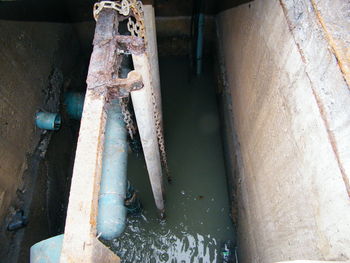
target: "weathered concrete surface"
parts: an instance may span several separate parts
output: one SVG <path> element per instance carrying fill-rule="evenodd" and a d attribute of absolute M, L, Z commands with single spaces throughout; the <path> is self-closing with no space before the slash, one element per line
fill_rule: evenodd
<path fill-rule="evenodd" d="M 283 9 L 290 29 L 293 34 L 294 39 L 304 63 L 307 75 L 310 81 L 312 89 L 320 109 L 323 120 L 334 152 L 349 196 L 350 198 L 350 185 L 349 181 L 350 167 L 350 155 L 348 149 L 350 146 L 350 122 L 349 113 L 346 109 L 350 102 L 348 85 L 346 81 L 346 65 L 344 57 L 337 55 L 339 50 L 343 50 L 349 48 L 349 44 L 337 45 L 330 38 L 330 33 L 320 21 L 321 17 L 317 8 L 317 4 L 311 1 L 296 1 L 285 0 L 280 2 Z M 344 6 L 334 1 L 333 6 L 335 18 L 339 18 L 337 10 Z M 350 32 L 343 32 L 343 34 L 338 33 L 338 37 L 344 36 L 344 42 L 350 37 Z M 345 5 L 349 13 L 350 11 L 350 5 Z M 321 20 L 331 20 L 328 14 L 327 18 Z M 337 24 L 342 24 L 342 18 Z"/>
<path fill-rule="evenodd" d="M 190 35 L 191 17 L 187 16 L 182 16 L 178 17 L 156 17 L 157 41 L 157 45 L 159 56 L 180 55 L 188 55 L 191 50 L 191 39 Z M 90 55 L 92 50 L 92 41 L 94 33 L 95 24 L 94 20 L 85 22 L 74 23 L 73 25 L 78 35 L 83 53 Z M 213 16 L 207 16 L 205 21 L 204 46 L 204 51 L 207 55 L 212 49 L 214 44 L 215 34 L 215 25 Z"/>
<path fill-rule="evenodd" d="M 323 30 L 331 51 L 336 56 L 341 70 L 346 80 L 348 85 L 350 85 L 350 36 L 349 32 L 350 28 L 350 21 L 349 17 L 350 7 L 350 2 L 341 0 L 326 1 L 318 0 L 311 0 L 312 7 L 314 8 L 317 18 L 317 19 Z"/>
<path fill-rule="evenodd" d="M 34 120 L 35 112 L 40 109 L 57 112 L 58 108 L 60 91 L 63 87 L 66 75 L 69 75 L 74 60 L 71 54 L 75 51 L 73 41 L 71 37 L 72 31 L 70 25 L 49 23 L 20 22 L 0 21 L 0 55 L 1 59 L 0 68 L 0 200 L 0 242 L 1 246 L 0 251 L 1 262 L 16 262 L 19 255 L 19 251 L 23 237 L 27 248 L 40 237 L 51 232 L 48 220 L 50 216 L 46 215 L 46 208 L 42 207 L 50 196 L 51 190 L 46 189 L 46 181 L 51 169 L 44 171 L 40 162 L 44 156 L 48 141 L 50 136 L 40 136 L 41 131 L 35 127 Z M 43 222 L 40 232 L 23 230 L 13 232 L 6 231 L 6 225 L 12 213 L 17 209 L 23 209 L 33 226 L 38 222 Z M 31 202 L 33 193 L 43 198 L 36 203 L 33 213 L 30 213 Z M 56 160 L 70 159 L 67 155 L 45 163 L 51 167 L 52 164 L 60 165 Z M 56 199 L 56 203 L 59 207 L 61 202 Z M 21 255 L 27 255 L 27 251 L 23 251 Z M 67 144 L 62 144 L 60 149 L 64 148 Z M 49 212 L 58 207 L 54 205 Z M 55 184 L 55 189 L 61 188 Z M 32 236 L 27 238 L 27 234 Z M 55 227 L 54 223 L 51 227 Z"/>
<path fill-rule="evenodd" d="M 191 49 L 191 17 L 189 16 L 170 17 L 164 16 L 165 17 L 159 16 L 161 17 L 156 17 L 156 22 L 158 45 L 158 51 L 160 56 L 164 56 L 175 55 L 179 56 L 184 55 L 190 55 Z M 204 53 L 207 54 L 212 50 L 215 31 L 214 16 L 205 16 L 204 37 Z"/>
<path fill-rule="evenodd" d="M 85 97 L 84 106 L 78 140 L 69 199 L 64 236 L 60 260 L 61 263 L 78 263 L 111 262 L 120 263 L 120 258 L 98 240 L 96 227 L 97 223 L 98 203 L 98 198 L 102 169 L 102 159 L 107 102 L 109 100 L 107 88 L 119 70 L 121 57 L 116 52 L 117 46 L 117 42 L 111 40 L 118 35 L 118 13 L 114 10 L 108 9 L 104 9 L 100 14 L 97 20 L 93 44 L 94 44 L 93 52 L 91 56 L 87 80 L 87 91 Z"/>
<path fill-rule="evenodd" d="M 239 206 L 238 226 L 240 262 L 273 262 L 304 259 L 309 260 L 334 260 L 341 261 L 350 259 L 350 203 L 347 186 L 349 160 L 348 156 L 350 127 L 350 97 L 349 90 L 340 67 L 330 47 L 325 34 L 310 1 L 259 0 L 221 13 L 218 18 L 218 23 L 227 75 L 227 84 L 232 96 L 233 118 L 242 162 L 240 167 L 238 200 Z"/>
<path fill-rule="evenodd" d="M 0 77 L 1 81 L 0 86 L 0 118 L 1 122 L 0 129 L 0 152 L 0 196 L 2 197 L 0 203 L 0 217 L 2 219 L 16 193 L 16 189 L 20 187 L 21 176 L 26 168 L 26 153 L 30 153 L 37 144 L 39 131 L 35 129 L 34 120 L 35 111 L 45 102 L 43 101 L 44 95 L 43 90 L 49 86 L 49 77 L 53 69 L 51 66 L 54 60 L 54 56 L 59 44 L 58 40 L 64 33 L 68 26 L 56 24 L 22 23 L 0 21 L 0 27 L 1 34 L 0 39 L 0 52 L 1 56 L 0 71 Z M 42 37 L 44 31 L 46 37 Z"/>

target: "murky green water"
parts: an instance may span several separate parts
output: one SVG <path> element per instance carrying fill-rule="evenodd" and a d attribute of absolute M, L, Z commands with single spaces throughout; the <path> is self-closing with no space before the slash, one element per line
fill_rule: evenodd
<path fill-rule="evenodd" d="M 200 78 L 188 82 L 188 59 L 171 57 L 160 59 L 160 63 L 166 143 L 170 170 L 173 181 L 171 185 L 166 185 L 166 219 L 163 223 L 157 219 L 156 212 L 144 160 L 133 155 L 129 155 L 129 179 L 138 191 L 144 208 L 142 216 L 133 218 L 129 217 L 126 231 L 122 236 L 113 242 L 112 247 L 124 262 L 221 262 L 221 245 L 224 241 L 233 240 L 234 236 L 232 225 L 229 215 L 229 206 L 217 109 L 213 76 L 209 67 Z"/>

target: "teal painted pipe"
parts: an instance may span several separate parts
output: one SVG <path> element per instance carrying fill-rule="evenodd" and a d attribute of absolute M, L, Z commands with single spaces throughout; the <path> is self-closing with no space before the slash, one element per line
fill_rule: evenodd
<path fill-rule="evenodd" d="M 126 177 L 127 173 L 127 132 L 119 104 L 119 100 L 112 100 L 107 111 L 107 119 L 105 131 L 104 148 L 103 154 L 101 182 L 99 195 L 97 225 L 97 231 L 99 236 L 106 240 L 110 240 L 119 236 L 124 231 L 126 224 L 127 209 L 124 204 L 126 196 L 127 181 Z M 30 252 L 30 263 L 59 263 L 63 239 L 63 235 L 59 235 L 42 241 L 32 246 Z"/>
<path fill-rule="evenodd" d="M 56 236 L 55 236 L 37 243 L 31 247 L 30 252 L 30 263 L 59 263 L 63 241 L 64 234 Z"/>
<path fill-rule="evenodd" d="M 198 32 L 197 39 L 196 58 L 196 74 L 199 75 L 201 74 L 202 70 L 202 59 L 203 49 L 204 33 L 205 17 L 203 13 L 200 13 L 198 16 Z"/>
<path fill-rule="evenodd" d="M 119 100 L 112 100 L 107 111 L 107 119 L 105 131 L 104 147 L 102 163 L 102 175 L 99 196 L 97 226 L 97 232 L 104 240 L 111 240 L 119 236 L 125 229 L 127 210 L 124 205 L 124 201 L 126 196 L 127 176 L 127 132 L 119 104 Z"/>
<path fill-rule="evenodd" d="M 57 130 L 60 128 L 61 124 L 61 118 L 59 114 L 57 113 L 41 112 L 37 112 L 36 115 L 35 122 L 38 128 L 39 127 L 40 129 L 51 130 Z"/>
<path fill-rule="evenodd" d="M 82 116 L 83 109 L 85 97 L 85 93 L 71 92 L 67 92 L 64 96 L 64 103 L 66 107 L 67 112 L 70 118 L 77 120 L 80 120 Z"/>

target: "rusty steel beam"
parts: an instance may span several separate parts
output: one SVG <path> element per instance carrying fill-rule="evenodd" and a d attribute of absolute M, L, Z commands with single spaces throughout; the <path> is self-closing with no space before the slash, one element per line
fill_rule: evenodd
<path fill-rule="evenodd" d="M 96 225 L 98 209 L 98 194 L 100 186 L 104 135 L 106 120 L 105 105 L 113 98 L 126 96 L 130 91 L 141 89 L 143 85 L 141 75 L 134 71 L 130 72 L 127 79 L 118 79 L 118 72 L 121 62 L 121 51 L 139 54 L 144 50 L 143 40 L 118 35 L 118 14 L 115 10 L 105 9 L 98 16 L 93 43 L 94 47 L 90 62 L 87 80 L 87 88 L 76 154 L 69 200 L 63 244 L 60 261 L 62 263 L 120 262 L 120 258 L 100 242 L 97 237 Z"/>
<path fill-rule="evenodd" d="M 91 56 L 87 81 L 87 90 L 76 154 L 64 237 L 60 262 L 117 262 L 121 260 L 97 239 L 96 225 L 98 204 L 98 194 L 100 186 L 104 135 L 106 120 L 106 104 L 112 99 L 126 97 L 131 93 L 145 157 L 153 192 L 158 210 L 163 214 L 164 210 L 163 187 L 163 182 L 152 100 L 151 90 L 152 80 L 150 63 L 147 55 L 145 42 L 142 38 L 130 36 L 121 36 L 118 32 L 118 22 L 124 17 L 118 17 L 118 13 L 111 9 L 103 9 L 98 16 L 93 44 L 94 48 Z M 119 78 L 118 74 L 123 54 L 132 54 L 135 70 L 130 72 L 126 79 Z"/>

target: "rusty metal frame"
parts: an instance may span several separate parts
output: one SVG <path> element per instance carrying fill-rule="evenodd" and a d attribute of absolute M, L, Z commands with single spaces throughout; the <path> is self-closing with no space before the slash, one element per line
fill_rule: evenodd
<path fill-rule="evenodd" d="M 129 92 L 141 89 L 143 85 L 141 75 L 133 70 L 126 79 L 118 78 L 118 72 L 121 62 L 122 55 L 126 53 L 135 54 L 142 54 L 145 50 L 144 41 L 140 38 L 128 36 L 120 36 L 118 32 L 119 20 L 118 13 L 114 10 L 106 9 L 101 11 L 97 21 L 93 45 L 94 47 L 90 62 L 87 80 L 87 89 L 78 142 L 71 186 L 63 243 L 60 262 L 65 263 L 120 262 L 120 258 L 100 242 L 97 237 L 96 225 L 98 208 L 98 195 L 100 186 L 104 135 L 106 120 L 106 104 L 113 98 L 127 96 Z"/>

